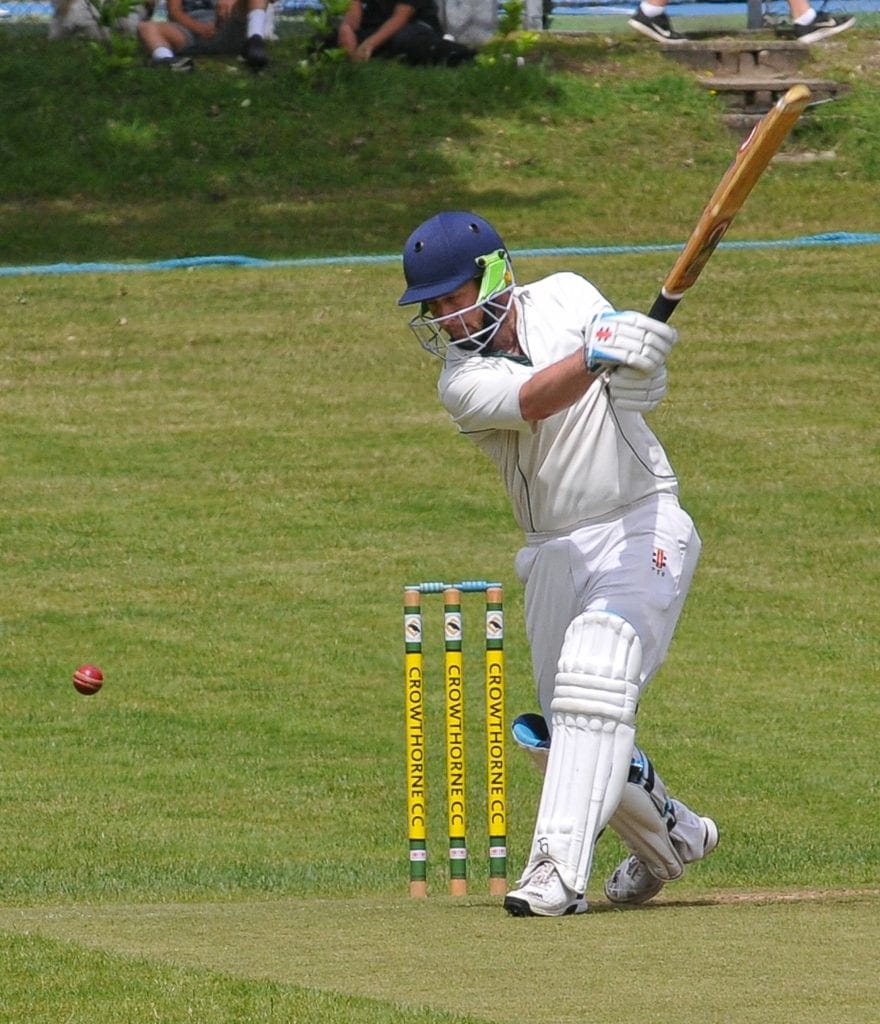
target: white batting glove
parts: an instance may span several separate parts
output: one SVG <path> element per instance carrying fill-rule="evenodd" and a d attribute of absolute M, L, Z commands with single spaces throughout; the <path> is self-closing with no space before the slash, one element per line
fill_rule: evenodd
<path fill-rule="evenodd" d="M 592 322 L 585 346 L 585 359 L 588 369 L 592 372 L 604 367 L 612 368 L 625 366 L 651 376 L 664 364 L 678 336 L 677 331 L 666 323 L 652 319 L 636 311 L 602 313 Z"/>
<path fill-rule="evenodd" d="M 661 366 L 654 375 L 649 376 L 627 367 L 622 367 L 607 375 L 607 385 L 609 394 L 616 408 L 645 414 L 658 406 L 666 394 L 668 379 L 666 366 Z"/>

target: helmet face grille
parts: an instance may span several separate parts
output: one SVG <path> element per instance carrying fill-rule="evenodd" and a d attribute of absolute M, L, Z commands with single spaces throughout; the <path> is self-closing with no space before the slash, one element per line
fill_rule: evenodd
<path fill-rule="evenodd" d="M 503 241 L 495 229 L 486 221 L 475 214 L 464 211 L 444 211 L 427 220 L 412 233 L 404 248 L 403 263 L 407 288 L 399 301 L 400 305 L 429 301 L 450 294 L 470 279 L 483 278 L 483 267 L 479 261 L 494 252 L 505 249 Z"/>
<path fill-rule="evenodd" d="M 486 262 L 476 301 L 451 313 L 435 317 L 430 314 L 429 301 L 422 303 L 420 313 L 411 319 L 409 324 L 423 348 L 433 354 L 445 359 L 450 349 L 473 354 L 483 352 L 490 347 L 498 331 L 510 313 L 513 303 L 515 281 L 509 259 L 502 249 L 483 258 Z M 480 312 L 479 327 L 468 324 L 469 313 Z"/>

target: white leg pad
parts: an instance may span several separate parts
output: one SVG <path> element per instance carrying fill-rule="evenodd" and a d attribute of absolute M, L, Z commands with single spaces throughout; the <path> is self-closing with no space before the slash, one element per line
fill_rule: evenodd
<path fill-rule="evenodd" d="M 654 772 L 653 767 L 645 755 L 636 749 L 629 777 L 619 804 L 609 823 L 630 851 L 638 857 L 655 877 L 665 882 L 678 879 L 684 871 L 684 863 L 672 840 L 671 832 L 676 824 L 674 809 L 662 780 Z"/>
<path fill-rule="evenodd" d="M 615 811 L 627 782 L 635 737 L 634 720 L 639 697 L 642 656 L 640 639 L 628 621 L 604 611 L 588 611 L 575 618 L 566 631 L 559 663 L 551 709 L 551 743 L 533 843 L 525 875 L 540 861 L 552 860 L 566 885 L 576 893 L 585 892 L 596 839 Z"/>

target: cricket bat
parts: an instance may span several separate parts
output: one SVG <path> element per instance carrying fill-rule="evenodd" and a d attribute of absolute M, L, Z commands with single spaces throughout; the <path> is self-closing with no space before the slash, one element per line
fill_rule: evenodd
<path fill-rule="evenodd" d="M 738 150 L 734 159 L 720 181 L 665 281 L 650 310 L 649 316 L 664 322 L 668 320 L 686 291 L 693 285 L 757 181 L 811 99 L 811 92 L 805 84 L 798 84 L 791 87 L 756 125 Z"/>

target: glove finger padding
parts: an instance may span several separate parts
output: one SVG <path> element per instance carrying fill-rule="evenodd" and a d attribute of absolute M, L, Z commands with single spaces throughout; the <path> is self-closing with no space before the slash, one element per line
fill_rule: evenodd
<path fill-rule="evenodd" d="M 608 374 L 607 383 L 608 392 L 616 408 L 641 413 L 650 412 L 658 406 L 666 394 L 668 381 L 667 367 L 661 366 L 654 375 L 649 376 L 627 367 L 621 367 L 612 373 Z"/>
<path fill-rule="evenodd" d="M 585 358 L 588 368 L 593 372 L 602 367 L 626 366 L 650 376 L 663 366 L 678 336 L 676 329 L 661 321 L 655 320 L 635 311 L 602 313 L 592 322 L 585 346 Z"/>

